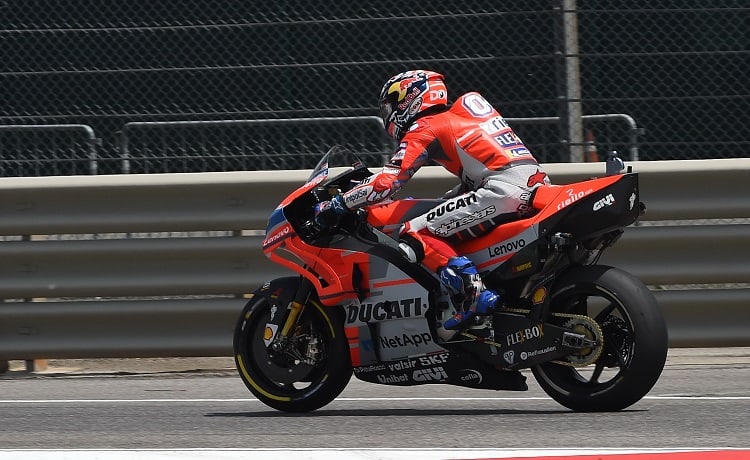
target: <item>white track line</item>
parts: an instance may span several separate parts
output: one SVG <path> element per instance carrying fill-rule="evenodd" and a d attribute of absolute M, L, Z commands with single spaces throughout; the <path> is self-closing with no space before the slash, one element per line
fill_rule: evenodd
<path fill-rule="evenodd" d="M 171 402 L 178 403 L 198 403 L 202 402 L 213 403 L 226 403 L 261 402 L 253 398 L 195 398 L 189 399 L 165 398 L 157 399 L 41 399 L 15 400 L 11 399 L 0 400 L 0 404 L 50 404 L 73 403 L 167 403 Z M 429 397 L 339 397 L 333 402 L 361 402 L 384 401 L 398 402 L 419 401 L 509 401 L 513 402 L 524 401 L 538 401 L 542 400 L 553 401 L 548 397 Z M 714 396 L 668 395 L 666 396 L 645 396 L 643 400 L 675 400 L 708 401 L 725 400 L 729 401 L 744 400 L 750 400 L 750 396 Z"/>
<path fill-rule="evenodd" d="M 594 455 L 651 454 L 665 454 L 679 452 L 695 452 L 715 450 L 730 450 L 725 448 L 709 449 L 593 449 L 505 449 L 501 450 L 481 449 L 449 449 L 431 450 L 409 449 L 357 449 L 353 450 L 309 449 L 187 449 L 171 450 L 167 449 L 133 450 L 75 450 L 71 449 L 51 450 L 22 450 L 0 449 L 0 460 L 177 460 L 243 460 L 252 459 L 275 460 L 402 460 L 406 458 L 410 460 L 485 459 L 558 457 L 562 460 L 567 456 Z"/>

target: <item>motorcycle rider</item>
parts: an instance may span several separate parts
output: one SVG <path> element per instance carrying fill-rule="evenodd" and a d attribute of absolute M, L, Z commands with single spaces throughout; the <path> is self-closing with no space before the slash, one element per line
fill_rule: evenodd
<path fill-rule="evenodd" d="M 410 70 L 391 77 L 382 88 L 379 100 L 380 113 L 387 133 L 398 142 L 399 146 L 381 171 L 367 178 L 348 191 L 316 206 L 316 218 L 324 221 L 327 213 L 345 214 L 358 208 L 384 202 L 393 196 L 423 165 L 432 160 L 461 179 L 461 183 L 443 196 L 445 201 L 428 212 L 405 223 L 399 233 L 402 252 L 412 263 L 421 263 L 436 273 L 457 301 L 458 312 L 444 323 L 445 329 L 462 329 L 471 326 L 474 318 L 491 313 L 500 301 L 499 294 L 484 287 L 475 265 L 467 257 L 459 255 L 452 245 L 462 240 L 476 237 L 503 223 L 529 216 L 533 213 L 532 193 L 535 188 L 551 182 L 531 153 L 510 127 L 498 111 L 477 92 L 464 93 L 450 107 L 443 75 L 430 70 Z"/>

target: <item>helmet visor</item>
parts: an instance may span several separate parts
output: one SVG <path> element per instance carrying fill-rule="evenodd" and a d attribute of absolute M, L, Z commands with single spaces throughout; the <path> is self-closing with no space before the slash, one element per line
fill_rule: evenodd
<path fill-rule="evenodd" d="M 393 113 L 393 107 L 392 103 L 388 99 L 388 97 L 382 98 L 379 105 L 380 115 L 383 121 L 384 125 L 386 125 L 390 119 Z"/>

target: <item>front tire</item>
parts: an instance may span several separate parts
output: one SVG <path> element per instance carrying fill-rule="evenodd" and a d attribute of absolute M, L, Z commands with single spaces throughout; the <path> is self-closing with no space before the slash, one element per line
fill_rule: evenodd
<path fill-rule="evenodd" d="M 238 371 L 247 388 L 263 403 L 277 410 L 288 412 L 309 412 L 324 406 L 334 400 L 343 390 L 350 380 L 352 373 L 347 341 L 343 333 L 343 317 L 339 309 L 323 306 L 313 294 L 304 306 L 295 329 L 290 335 L 290 340 L 283 349 L 265 346 L 264 335 L 273 316 L 284 314 L 289 299 L 293 298 L 294 292 L 289 292 L 294 285 L 287 280 L 280 293 L 279 286 L 262 288 L 255 292 L 244 308 L 235 328 L 234 339 L 234 356 Z"/>
<path fill-rule="evenodd" d="M 668 349 L 667 328 L 661 311 L 653 295 L 639 279 L 619 269 L 605 266 L 581 266 L 573 269 L 558 280 L 551 299 L 551 311 L 556 312 L 586 315 L 595 319 L 603 331 L 604 342 L 601 356 L 592 364 L 586 367 L 578 368 L 556 363 L 545 363 L 532 368 L 532 372 L 542 389 L 558 403 L 575 411 L 586 412 L 613 411 L 621 410 L 637 402 L 650 391 L 659 378 L 664 366 Z"/>

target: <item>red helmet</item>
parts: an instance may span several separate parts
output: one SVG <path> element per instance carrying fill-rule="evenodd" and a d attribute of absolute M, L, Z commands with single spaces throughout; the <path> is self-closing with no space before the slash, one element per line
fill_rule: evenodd
<path fill-rule="evenodd" d="M 411 70 L 391 77 L 382 88 L 379 100 L 380 113 L 386 130 L 391 137 L 397 140 L 401 139 L 410 125 L 415 119 L 419 113 L 436 106 L 447 106 L 448 101 L 446 88 L 443 75 L 432 71 L 424 70 Z"/>

